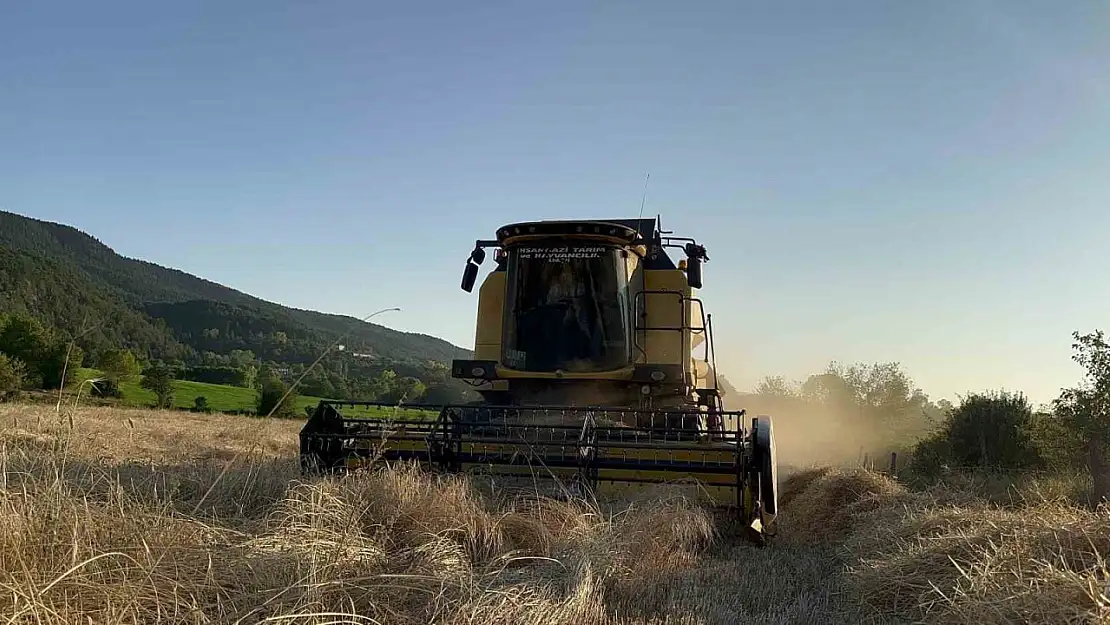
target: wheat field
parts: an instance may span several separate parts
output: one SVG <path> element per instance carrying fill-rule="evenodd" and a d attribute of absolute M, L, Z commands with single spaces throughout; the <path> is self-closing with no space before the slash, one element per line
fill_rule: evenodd
<path fill-rule="evenodd" d="M 175 412 L 89 408 L 59 413 L 46 406 L 2 405 L 0 409 L 0 614 L 11 624 L 254 623 L 308 624 L 617 623 L 1110 623 L 1110 572 L 1101 554 L 1110 553 L 1110 513 L 1047 500 L 1006 507 L 992 505 L 967 490 L 941 489 L 914 493 L 882 475 L 826 469 L 803 470 L 784 480 L 778 538 L 762 550 L 741 542 L 725 518 L 662 487 L 616 505 L 541 499 L 506 499 L 461 477 L 433 477 L 411 469 L 373 470 L 341 479 L 302 480 L 296 458 L 298 422 Z"/>

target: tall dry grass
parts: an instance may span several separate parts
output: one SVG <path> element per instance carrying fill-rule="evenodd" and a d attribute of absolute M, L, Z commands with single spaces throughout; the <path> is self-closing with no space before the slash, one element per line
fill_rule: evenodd
<path fill-rule="evenodd" d="M 863 472 L 847 473 L 829 469 L 813 469 L 790 476 L 786 488 L 790 494 L 781 505 L 792 510 L 794 539 L 834 542 L 855 561 L 847 573 L 854 591 L 870 608 L 922 623 L 1110 623 L 1110 572 L 1105 558 L 1110 552 L 1110 507 L 1092 509 L 1056 496 L 1036 499 L 1033 492 L 1026 493 L 1021 505 L 993 503 L 972 489 L 945 485 L 913 492 L 883 475 Z"/>
<path fill-rule="evenodd" d="M 1051 503 L 1032 505 L 1026 511 L 1004 510 L 960 492 L 912 493 L 880 475 L 813 470 L 796 473 L 785 483 L 779 541 L 762 550 L 732 539 L 736 529 L 710 511 L 665 489 L 616 505 L 537 498 L 498 499 L 462 477 L 433 477 L 408 468 L 370 471 L 344 479 L 301 480 L 297 470 L 295 422 L 166 412 L 84 409 L 59 419 L 50 408 L 0 406 L 0 614 L 9 623 L 754 623 L 969 622 L 1097 622 L 1109 522 L 1106 513 Z"/>
<path fill-rule="evenodd" d="M 711 512 L 665 489 L 613 508 L 581 501 L 494 498 L 461 477 L 433 477 L 411 469 L 370 471 L 348 479 L 300 480 L 296 459 L 296 422 L 176 413 L 87 408 L 61 419 L 46 407 L 0 407 L 0 468 L 0 610 L 13 623 L 697 623 L 836 622 L 835 561 L 818 552 L 799 550 L 783 561 L 732 540 Z M 782 578 L 765 579 L 759 570 L 780 570 Z"/>

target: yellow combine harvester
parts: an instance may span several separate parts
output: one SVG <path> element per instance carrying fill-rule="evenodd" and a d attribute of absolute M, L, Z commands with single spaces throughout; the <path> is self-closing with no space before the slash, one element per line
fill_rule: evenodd
<path fill-rule="evenodd" d="M 650 483 L 689 481 L 719 504 L 732 509 L 761 540 L 768 535 L 777 512 L 776 458 L 771 418 L 762 415 L 745 422 L 745 411 L 724 411 L 715 371 L 711 317 L 693 291 L 701 287 L 706 250 L 693 239 L 670 236 L 655 219 L 518 222 L 499 229 L 495 240 L 478 240 L 466 264 L 461 287 L 471 293 L 488 248 L 493 248 L 496 266 L 479 288 L 474 359 L 453 361 L 452 376 L 470 382 L 484 400 L 464 405 L 408 407 L 433 409 L 434 419 L 383 419 L 343 417 L 341 408 L 375 403 L 322 401 L 301 431 L 300 452 L 305 472 L 343 470 L 374 460 L 412 460 L 444 470 L 495 474 L 500 478 L 547 478 L 560 485 L 599 494 Z M 686 257 L 676 265 L 666 249 L 681 249 Z"/>

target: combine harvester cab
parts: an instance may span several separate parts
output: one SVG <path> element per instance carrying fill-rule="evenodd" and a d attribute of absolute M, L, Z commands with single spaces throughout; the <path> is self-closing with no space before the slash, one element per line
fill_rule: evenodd
<path fill-rule="evenodd" d="M 469 405 L 408 405 L 399 414 L 427 416 L 383 419 L 379 416 L 355 417 L 352 412 L 371 407 L 399 408 L 371 402 L 321 402 L 301 431 L 301 466 L 306 473 L 344 471 L 373 462 L 413 461 L 438 470 L 494 475 L 505 487 L 548 480 L 556 493 L 612 495 L 654 483 L 686 483 L 721 506 L 732 510 L 760 543 L 771 534 L 777 510 L 777 468 L 772 421 L 767 415 L 747 419 L 744 411 L 724 411 L 715 371 L 712 320 L 693 291 L 701 287 L 705 249 L 692 239 L 673 237 L 660 229 L 658 219 L 546 221 L 512 224 L 499 229 L 496 240 L 478 240 L 464 270 L 462 289 L 471 293 L 488 248 L 494 248 L 496 265 L 480 286 L 474 359 L 453 361 L 452 376 L 470 382 L 484 399 Z M 687 257 L 675 265 L 665 248 L 681 248 Z"/>

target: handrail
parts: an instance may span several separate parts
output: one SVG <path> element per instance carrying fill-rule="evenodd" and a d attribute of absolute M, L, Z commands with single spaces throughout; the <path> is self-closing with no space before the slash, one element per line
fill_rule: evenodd
<path fill-rule="evenodd" d="M 702 334 L 706 335 L 705 360 L 713 368 L 714 384 L 714 390 L 719 390 L 715 359 L 715 350 L 711 327 L 711 316 L 705 312 L 704 302 L 698 297 L 689 296 L 678 290 L 663 289 L 659 290 L 643 290 L 635 294 L 634 301 L 634 308 L 638 308 L 641 297 L 645 297 L 644 304 L 646 309 L 646 295 L 673 295 L 678 297 L 681 314 L 681 326 L 654 326 L 641 325 L 638 319 L 633 328 L 633 346 L 642 352 L 647 353 L 645 347 L 640 345 L 639 338 L 639 332 L 645 332 L 645 342 L 649 331 L 675 331 L 682 332 L 689 330 L 691 335 Z M 700 327 L 693 327 L 690 322 L 691 307 L 687 307 L 687 302 L 697 303 L 702 323 Z M 680 350 L 684 358 L 691 356 L 692 347 L 685 334 L 681 335 Z"/>
<path fill-rule="evenodd" d="M 713 370 L 714 386 L 714 390 L 720 392 L 720 388 L 717 368 L 715 358 L 715 347 L 712 329 L 712 315 L 708 313 L 707 318 L 708 339 L 711 361 L 711 366 Z"/>

